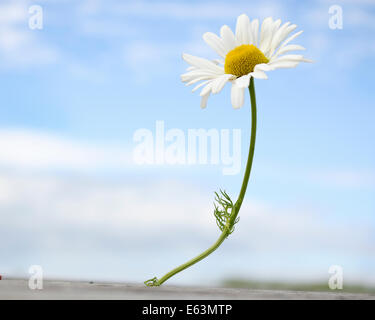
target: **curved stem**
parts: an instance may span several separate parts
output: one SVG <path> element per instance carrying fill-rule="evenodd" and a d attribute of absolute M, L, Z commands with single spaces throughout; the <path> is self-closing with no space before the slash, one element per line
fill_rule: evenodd
<path fill-rule="evenodd" d="M 167 280 L 176 274 L 191 266 L 200 261 L 209 255 L 217 249 L 229 235 L 235 223 L 243 201 L 246 191 L 251 171 L 253 161 L 255 146 L 256 139 L 257 117 L 256 99 L 255 95 L 254 80 L 253 76 L 250 80 L 249 90 L 251 102 L 251 115 L 252 119 L 251 132 L 250 144 L 248 158 L 244 176 L 241 188 L 238 199 L 235 204 L 231 213 L 230 218 L 225 226 L 225 227 L 217 241 L 209 248 L 205 251 L 199 255 L 185 263 L 177 267 L 166 274 L 160 279 L 155 278 L 147 280 L 144 283 L 148 286 L 159 286 Z"/>
<path fill-rule="evenodd" d="M 255 93 L 254 78 L 251 76 L 249 90 L 251 102 L 251 113 L 252 121 L 251 130 L 251 134 L 248 158 L 243 181 L 238 199 L 235 204 L 235 214 L 231 216 L 231 220 L 235 221 L 240 209 L 246 192 L 249 179 L 252 167 L 253 160 L 256 140 L 257 120 L 257 115 L 256 98 Z"/>

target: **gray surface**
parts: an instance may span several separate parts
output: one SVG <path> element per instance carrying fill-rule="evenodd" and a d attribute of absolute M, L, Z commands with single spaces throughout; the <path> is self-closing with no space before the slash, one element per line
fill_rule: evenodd
<path fill-rule="evenodd" d="M 353 294 L 336 292 L 312 292 L 290 291 L 258 290 L 221 288 L 191 287 L 175 287 L 166 285 L 161 287 L 148 288 L 141 284 L 105 283 L 76 282 L 66 281 L 44 281 L 42 290 L 31 290 L 29 289 L 27 280 L 0 280 L 0 300 L 11 299 L 137 299 L 152 299 L 156 300 L 161 299 L 181 299 L 185 300 L 196 299 L 271 299 L 358 299 L 375 299 L 375 295 L 367 294 Z"/>

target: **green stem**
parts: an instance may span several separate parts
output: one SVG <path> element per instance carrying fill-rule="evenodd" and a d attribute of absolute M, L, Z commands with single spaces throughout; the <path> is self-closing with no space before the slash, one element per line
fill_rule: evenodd
<path fill-rule="evenodd" d="M 256 100 L 254 82 L 254 78 L 251 76 L 249 90 L 251 102 L 251 115 L 252 119 L 251 134 L 250 144 L 248 158 L 243 181 L 238 199 L 235 204 L 235 214 L 232 215 L 230 220 L 234 222 L 238 214 L 242 204 L 246 191 L 251 172 L 254 154 L 256 140 L 257 120 L 257 113 Z"/>
<path fill-rule="evenodd" d="M 255 146 L 256 139 L 257 117 L 256 101 L 254 84 L 254 80 L 253 76 L 250 80 L 249 90 L 251 102 L 251 113 L 252 119 L 250 144 L 248 158 L 243 181 L 238 199 L 235 204 L 231 213 L 230 219 L 228 221 L 225 227 L 217 241 L 209 248 L 205 251 L 199 255 L 185 263 L 177 267 L 166 274 L 160 279 L 155 278 L 147 280 L 144 283 L 148 286 L 159 286 L 167 280 L 176 274 L 193 265 L 201 260 L 205 258 L 217 249 L 229 235 L 235 223 L 243 201 L 246 191 L 251 171 L 253 161 Z"/>

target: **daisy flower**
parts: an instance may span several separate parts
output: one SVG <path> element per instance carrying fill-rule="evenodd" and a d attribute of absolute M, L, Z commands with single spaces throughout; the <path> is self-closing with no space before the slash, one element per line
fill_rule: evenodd
<path fill-rule="evenodd" d="M 159 286 L 173 276 L 207 257 L 212 253 L 232 234 L 239 219 L 239 214 L 246 192 L 252 168 L 256 140 L 257 122 L 257 111 L 254 78 L 267 79 L 266 72 L 280 68 L 291 68 L 296 66 L 301 62 L 310 62 L 301 55 L 288 53 L 291 51 L 304 50 L 303 46 L 288 44 L 303 32 L 302 31 L 289 35 L 296 29 L 296 25 L 292 25 L 288 22 L 282 25 L 280 20 L 275 21 L 271 18 L 267 18 L 263 21 L 259 31 L 259 23 L 257 19 L 250 22 L 249 18 L 243 14 L 237 18 L 236 34 L 234 34 L 228 26 L 224 25 L 221 29 L 220 37 L 212 33 L 204 33 L 203 38 L 223 59 L 213 61 L 183 53 L 183 59 L 191 65 L 182 77 L 182 81 L 190 85 L 203 81 L 192 90 L 203 87 L 200 94 L 202 98 L 201 107 L 205 108 L 210 94 L 219 93 L 228 81 L 232 83 L 231 99 L 233 108 L 241 108 L 244 103 L 244 89 L 249 88 L 251 107 L 251 130 L 249 152 L 243 179 L 237 201 L 232 201 L 231 197 L 223 190 L 215 193 L 214 212 L 216 223 L 222 233 L 213 245 L 194 258 L 168 272 L 160 280 L 156 277 L 149 279 L 144 282 L 147 286 Z"/>
<path fill-rule="evenodd" d="M 210 32 L 204 34 L 202 39 L 222 58 L 213 61 L 187 54 L 183 54 L 183 59 L 191 65 L 181 77 L 182 81 L 189 85 L 203 81 L 194 88 L 193 92 L 203 87 L 200 93 L 201 99 L 201 108 L 205 108 L 209 97 L 211 93 L 215 94 L 220 92 L 227 82 L 231 82 L 231 101 L 233 108 L 241 108 L 244 103 L 244 90 L 249 87 L 250 78 L 267 79 L 266 72 L 281 68 L 294 68 L 301 62 L 311 62 L 299 54 L 288 54 L 292 51 L 302 50 L 306 49 L 300 45 L 288 44 L 304 31 L 300 31 L 290 35 L 298 26 L 289 22 L 282 24 L 280 19 L 274 21 L 271 17 L 266 18 L 260 26 L 258 19 L 250 20 L 247 15 L 243 14 L 238 17 L 235 34 L 226 24 L 220 29 L 220 36 Z"/>

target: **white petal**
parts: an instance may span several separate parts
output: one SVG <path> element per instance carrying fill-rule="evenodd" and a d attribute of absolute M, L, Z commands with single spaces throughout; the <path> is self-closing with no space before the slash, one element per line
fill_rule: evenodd
<path fill-rule="evenodd" d="M 242 14 L 237 18 L 236 31 L 236 41 L 238 46 L 245 44 L 250 44 L 251 30 L 250 25 L 250 21 L 247 15 L 246 14 Z"/>
<path fill-rule="evenodd" d="M 262 47 L 260 47 L 260 50 L 264 53 L 266 57 L 269 57 L 272 49 L 272 41 L 280 26 L 281 22 L 281 20 L 279 19 L 272 23 L 273 24 L 269 27 L 268 31 L 265 36 L 262 45 Z"/>
<path fill-rule="evenodd" d="M 285 38 L 287 36 L 286 31 L 288 31 L 288 27 L 290 23 L 291 22 L 285 22 L 274 34 L 270 45 L 270 49 L 269 53 L 271 57 L 274 51 Z M 294 25 L 295 27 L 297 26 L 295 25 Z M 290 30 L 289 32 L 291 32 Z"/>
<path fill-rule="evenodd" d="M 219 76 L 218 74 L 214 73 L 210 70 L 204 69 L 198 69 L 196 68 L 181 75 L 181 77 L 194 77 L 204 75 L 209 75 L 215 77 Z"/>
<path fill-rule="evenodd" d="M 211 78 L 207 76 L 192 76 L 184 74 L 180 76 L 182 82 L 185 82 L 187 86 L 197 82 L 201 80 L 207 80 Z"/>
<path fill-rule="evenodd" d="M 297 66 L 300 62 L 301 61 L 276 61 L 269 64 L 271 65 L 273 69 L 288 68 L 293 68 Z"/>
<path fill-rule="evenodd" d="M 234 76 L 229 74 L 225 74 L 216 79 L 212 81 L 212 93 L 215 94 L 220 92 L 223 88 L 229 79 Z"/>
<path fill-rule="evenodd" d="M 281 23 L 281 19 L 277 19 L 279 20 L 274 21 L 272 28 L 272 38 L 274 35 L 280 27 Z"/>
<path fill-rule="evenodd" d="M 212 89 L 212 81 L 211 81 L 201 90 L 200 95 L 201 96 L 205 96 L 207 93 L 211 93 Z"/>
<path fill-rule="evenodd" d="M 288 55 L 284 55 L 280 57 L 276 58 L 278 59 L 274 59 L 268 64 L 274 63 L 272 62 L 285 61 L 302 61 L 304 59 L 303 55 L 290 54 Z"/>
<path fill-rule="evenodd" d="M 265 72 L 261 70 L 256 70 L 258 71 L 253 71 L 250 75 L 255 78 L 260 79 L 266 79 L 264 80 L 268 79 L 268 77 Z"/>
<path fill-rule="evenodd" d="M 204 76 L 200 76 L 202 77 L 198 77 L 193 79 L 188 82 L 187 81 L 183 81 L 183 82 L 187 82 L 187 83 L 184 85 L 189 86 L 203 80 L 211 80 L 215 78 Z"/>
<path fill-rule="evenodd" d="M 304 58 L 300 60 L 302 61 L 301 62 L 313 63 L 316 61 L 309 59 Z"/>
<path fill-rule="evenodd" d="M 194 92 L 200 88 L 201 87 L 205 85 L 210 81 L 208 80 L 206 81 L 204 81 L 199 84 L 192 89 L 192 92 Z"/>
<path fill-rule="evenodd" d="M 218 54 L 222 57 L 225 58 L 227 53 L 223 44 L 223 42 L 216 34 L 209 32 L 208 32 L 203 35 L 203 37 L 204 41 Z"/>
<path fill-rule="evenodd" d="M 201 79 L 199 80 L 208 79 L 213 79 L 218 77 L 219 75 L 213 73 L 208 70 L 197 69 L 199 70 L 194 70 L 181 75 L 181 81 L 183 82 L 187 82 L 195 80 L 199 78 Z"/>
<path fill-rule="evenodd" d="M 270 17 L 269 17 L 265 19 L 264 20 L 261 27 L 260 38 L 259 45 L 259 49 L 264 53 L 267 48 L 268 44 L 273 25 L 273 19 Z"/>
<path fill-rule="evenodd" d="M 297 27 L 298 26 L 294 24 L 292 25 L 288 25 L 276 36 L 272 45 L 274 50 L 288 37 L 290 33 L 294 31 Z"/>
<path fill-rule="evenodd" d="M 264 19 L 261 26 L 260 37 L 260 42 L 262 42 L 268 30 L 272 24 L 273 20 L 272 17 L 267 17 L 269 18 Z"/>
<path fill-rule="evenodd" d="M 236 47 L 236 44 L 235 37 L 231 29 L 226 25 L 224 25 L 221 29 L 221 37 L 225 48 L 227 52 L 231 51 L 232 50 Z"/>
<path fill-rule="evenodd" d="M 273 25 L 274 29 L 273 32 L 275 33 L 278 28 L 280 27 L 281 23 L 281 19 L 276 20 L 274 23 L 274 27 Z"/>
<path fill-rule="evenodd" d="M 249 87 L 250 77 L 251 79 L 251 74 L 247 74 L 249 75 L 245 75 L 236 79 L 235 82 L 238 87 L 243 88 L 247 88 Z"/>
<path fill-rule="evenodd" d="M 210 70 L 210 71 L 219 75 L 224 73 L 224 69 L 214 63 L 213 62 L 206 59 L 187 54 L 184 53 L 182 56 L 185 61 L 190 64 L 198 68 L 203 69 Z"/>
<path fill-rule="evenodd" d="M 238 109 L 242 107 L 244 103 L 244 92 L 245 88 L 241 88 L 237 86 L 235 82 L 232 83 L 231 94 L 231 101 L 233 108 Z"/>
<path fill-rule="evenodd" d="M 273 70 L 272 67 L 271 67 L 267 64 L 265 63 L 261 63 L 263 64 L 258 64 L 254 67 L 254 71 L 269 71 Z"/>
<path fill-rule="evenodd" d="M 251 25 L 252 41 L 251 43 L 258 47 L 258 41 L 259 25 L 259 21 L 260 20 L 256 19 L 251 22 Z"/>
<path fill-rule="evenodd" d="M 206 108 L 208 99 L 210 95 L 210 92 L 205 95 L 201 97 L 201 102 L 200 106 L 202 109 Z"/>
<path fill-rule="evenodd" d="M 287 45 L 287 44 L 293 40 L 298 36 L 304 32 L 302 30 L 294 34 L 288 38 L 280 45 L 280 49 Z"/>
<path fill-rule="evenodd" d="M 305 48 L 299 45 L 287 45 L 283 47 L 278 49 L 274 55 L 273 54 L 272 59 L 274 59 L 278 57 L 280 55 L 290 52 L 290 51 L 305 50 Z"/>

